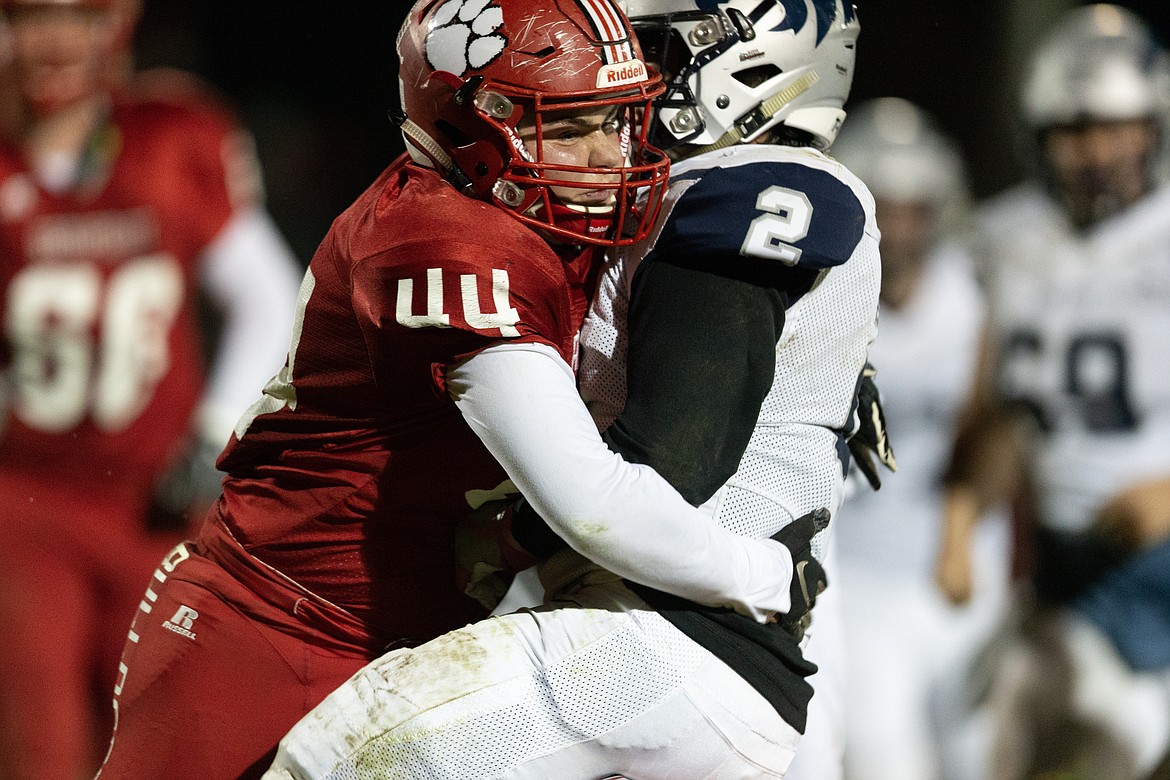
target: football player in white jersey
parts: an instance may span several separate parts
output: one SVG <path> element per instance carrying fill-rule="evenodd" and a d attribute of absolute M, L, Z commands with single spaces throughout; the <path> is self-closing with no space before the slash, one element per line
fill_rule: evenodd
<path fill-rule="evenodd" d="M 270 777 L 349 777 L 357 766 L 393 767 L 396 776 L 421 777 L 445 761 L 443 777 L 594 778 L 615 772 L 641 778 L 783 777 L 804 724 L 810 689 L 804 678 L 815 669 L 801 655 L 802 620 L 824 579 L 818 559 L 826 540 L 825 525 L 840 503 L 859 380 L 875 325 L 879 266 L 872 200 L 862 183 L 823 153 L 839 128 L 851 80 L 858 23 L 852 9 L 836 0 L 785 0 L 752 17 L 748 4 L 736 0 L 711 10 L 690 2 L 636 4 L 634 11 L 659 57 L 681 56 L 660 120 L 663 140 L 699 156 L 681 164 L 652 237 L 622 252 L 604 272 L 583 343 L 581 389 L 609 445 L 629 460 L 649 465 L 721 525 L 742 535 L 782 539 L 794 550 L 793 609 L 766 625 L 625 581 L 559 544 L 523 505 L 510 515 L 518 538 L 530 551 L 551 554 L 539 571 L 548 596 L 542 608 L 495 618 L 403 655 L 392 654 L 349 681 L 288 734 Z M 455 681 L 442 706 L 423 713 L 409 679 L 432 684 L 474 656 L 486 661 L 487 678 Z M 692 98 L 701 62 L 725 51 L 740 71 L 717 82 L 720 92 Z M 461 755 L 440 754 L 458 744 Z M 750 145 L 757 140 L 791 145 Z"/>
<path fill-rule="evenodd" d="M 655 140 L 677 158 L 656 243 L 616 259 L 606 270 L 583 336 L 581 391 L 611 446 L 627 457 L 651 464 L 723 525 L 745 535 L 763 535 L 820 506 L 838 512 L 848 458 L 839 447 L 861 366 L 876 330 L 875 299 L 880 281 L 871 195 L 850 172 L 825 155 L 843 120 L 858 22 L 850 3 L 789 1 L 768 6 L 731 0 L 712 15 L 703 3 L 656 0 L 629 0 L 627 7 L 640 39 L 671 80 L 661 104 Z M 804 660 L 817 670 L 803 696 L 811 694 L 800 745 L 786 776 L 798 780 L 831 780 L 841 777 L 843 753 L 841 631 L 832 587 L 817 602 L 815 626 L 801 647 Z M 813 538 L 813 553 L 833 577 L 833 547 L 828 529 Z M 725 661 L 737 651 L 726 640 L 712 639 L 709 648 L 721 641 Z M 802 46 L 787 42 L 793 30 Z"/>
<path fill-rule="evenodd" d="M 1022 89 L 1022 114 L 1035 138 L 1041 175 L 989 205 L 979 236 L 991 308 L 985 367 L 976 395 L 988 400 L 959 438 L 949 479 L 947 527 L 938 570 L 941 586 L 958 602 L 972 590 L 967 544 L 977 511 L 1009 490 L 1015 474 L 1022 476 L 1034 535 L 1032 586 L 1037 607 L 999 671 L 991 699 L 1000 719 L 993 775 L 1008 780 L 1044 770 L 1080 771 L 1080 777 L 1138 778 L 1147 776 L 1170 743 L 1170 447 L 1170 221 L 1170 192 L 1161 175 L 1170 72 L 1166 54 L 1134 13 L 1110 4 L 1077 8 L 1061 20 L 1035 50 Z"/>
<path fill-rule="evenodd" d="M 966 243 L 969 199 L 960 151 L 925 110 L 901 98 L 883 97 L 853 107 L 832 154 L 863 180 L 874 194 L 881 237 L 882 274 L 880 304 L 881 335 L 870 354 L 879 367 L 887 420 L 897 434 L 900 472 L 880 493 L 859 492 L 849 498 L 835 534 L 840 557 L 836 587 L 843 602 L 848 686 L 846 698 L 846 767 L 849 780 L 931 780 L 935 778 L 976 778 L 985 752 L 981 723 L 968 706 L 972 661 L 1002 617 L 1010 552 L 1005 513 L 982 522 L 974 545 L 979 583 L 976 600 L 959 610 L 950 605 L 936 587 L 933 574 L 941 527 L 941 473 L 946 466 L 957 421 L 974 376 L 985 308 Z"/>

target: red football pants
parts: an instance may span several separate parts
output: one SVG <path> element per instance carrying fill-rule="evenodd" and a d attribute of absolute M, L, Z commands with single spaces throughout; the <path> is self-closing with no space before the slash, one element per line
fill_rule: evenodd
<path fill-rule="evenodd" d="M 158 568 L 136 615 L 124 649 L 115 692 L 115 730 L 110 752 L 99 776 L 102 780 L 219 780 L 259 777 L 271 762 L 279 739 L 312 707 L 372 659 L 367 637 L 356 619 L 284 580 L 244 553 L 215 523 L 209 523 L 198 542 L 177 546 Z"/>
<path fill-rule="evenodd" d="M 6 471 L 0 474 L 0 668 L 5 676 L 0 686 L 0 777 L 9 780 L 72 780 L 92 776 L 108 744 L 112 717 L 110 699 L 122 645 L 145 583 L 160 558 L 180 537 L 146 533 L 140 512 L 125 498 L 103 495 L 96 490 L 74 491 L 51 475 L 30 476 Z"/>

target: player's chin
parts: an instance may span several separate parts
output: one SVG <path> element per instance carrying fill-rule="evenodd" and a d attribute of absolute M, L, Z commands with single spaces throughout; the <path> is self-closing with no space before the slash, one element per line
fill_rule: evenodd
<path fill-rule="evenodd" d="M 25 91 L 34 104 L 65 106 L 78 101 L 88 93 L 91 85 L 83 73 L 71 71 L 56 70 L 41 73 L 29 79 Z"/>

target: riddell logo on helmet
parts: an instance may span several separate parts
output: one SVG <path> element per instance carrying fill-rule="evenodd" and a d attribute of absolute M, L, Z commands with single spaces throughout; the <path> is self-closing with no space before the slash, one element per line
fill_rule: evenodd
<path fill-rule="evenodd" d="M 624 62 L 602 66 L 598 73 L 596 85 L 598 88 L 622 85 L 646 81 L 646 68 L 642 61 L 635 59 Z"/>

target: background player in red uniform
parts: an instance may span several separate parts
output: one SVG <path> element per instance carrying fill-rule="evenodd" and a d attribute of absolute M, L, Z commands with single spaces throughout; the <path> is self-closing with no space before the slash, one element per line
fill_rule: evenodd
<path fill-rule="evenodd" d="M 173 489 L 214 479 L 213 461 L 194 454 L 222 449 L 235 420 L 251 401 L 255 385 L 280 365 L 295 303 L 297 264 L 262 209 L 249 139 L 224 110 L 192 84 L 155 76 L 126 82 L 124 47 L 133 20 L 115 0 L 5 0 L 2 5 L 13 46 L 9 103 L 12 125 L 0 148 L 0 315 L 5 371 L 0 463 L 0 663 L 6 671 L 0 691 L 0 777 L 71 780 L 92 774 L 109 740 L 110 698 L 120 651 L 146 580 L 182 529 L 151 530 L 146 514 L 166 471 L 172 511 L 181 515 L 198 496 Z M 206 367 L 197 311 L 197 290 L 206 293 L 224 317 L 213 363 Z"/>
<path fill-rule="evenodd" d="M 660 90 L 658 77 L 646 69 L 624 17 L 611 0 L 451 0 L 418 4 L 399 39 L 405 134 L 410 154 L 393 163 L 333 225 L 305 274 L 288 363 L 241 422 L 219 465 L 229 472 L 221 502 L 194 544 L 179 547 L 162 565 L 131 630 L 118 689 L 119 723 L 102 779 L 154 776 L 236 777 L 259 774 L 283 733 L 326 694 L 386 648 L 415 645 L 485 614 L 455 586 L 454 526 L 471 508 L 520 488 L 565 537 L 613 571 L 650 578 L 649 583 L 706 603 L 734 606 L 759 618 L 788 605 L 792 560 L 782 544 L 733 536 L 710 523 L 650 469 L 627 464 L 605 447 L 575 388 L 577 336 L 593 288 L 595 246 L 634 242 L 648 231 L 664 188 L 666 162 L 644 142 L 645 109 Z"/>

